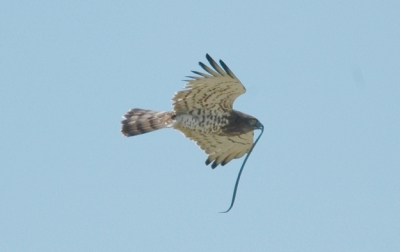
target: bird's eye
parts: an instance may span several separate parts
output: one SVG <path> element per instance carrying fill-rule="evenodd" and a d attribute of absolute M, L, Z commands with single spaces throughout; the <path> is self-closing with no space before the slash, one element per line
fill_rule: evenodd
<path fill-rule="evenodd" d="M 251 119 L 250 122 L 252 125 L 256 124 L 256 119 Z"/>

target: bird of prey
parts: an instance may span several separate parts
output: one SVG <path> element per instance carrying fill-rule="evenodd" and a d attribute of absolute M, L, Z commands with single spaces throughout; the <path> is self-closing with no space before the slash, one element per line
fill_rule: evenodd
<path fill-rule="evenodd" d="M 187 84 L 183 90 L 176 93 L 173 98 L 173 111 L 158 111 L 135 108 L 126 113 L 122 122 L 122 134 L 129 137 L 171 127 L 182 132 L 187 137 L 192 140 L 203 150 L 208 154 L 206 165 L 210 164 L 213 169 L 220 165 L 224 166 L 233 159 L 239 158 L 248 153 L 238 174 L 230 207 L 226 212 L 230 211 L 234 203 L 238 184 L 244 166 L 253 148 L 263 133 L 263 125 L 254 117 L 233 109 L 234 100 L 246 91 L 245 87 L 222 60 L 220 60 L 220 67 L 207 53 L 206 57 L 212 68 L 199 61 L 199 65 L 208 73 L 191 71 L 198 76 L 188 76 Z M 261 133 L 253 144 L 254 129 L 260 129 Z"/>

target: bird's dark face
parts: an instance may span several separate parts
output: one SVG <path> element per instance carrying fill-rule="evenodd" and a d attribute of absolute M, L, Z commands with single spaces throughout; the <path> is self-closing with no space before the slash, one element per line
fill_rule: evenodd
<path fill-rule="evenodd" d="M 229 123 L 222 127 L 223 133 L 223 134 L 230 135 L 239 135 L 247 133 L 256 129 L 263 129 L 263 125 L 255 118 L 254 117 L 235 110 L 231 113 L 231 115 L 232 116 L 228 117 Z"/>
<path fill-rule="evenodd" d="M 247 126 L 253 130 L 256 129 L 262 129 L 265 127 L 257 120 L 259 119 L 253 118 L 248 118 L 247 121 Z"/>

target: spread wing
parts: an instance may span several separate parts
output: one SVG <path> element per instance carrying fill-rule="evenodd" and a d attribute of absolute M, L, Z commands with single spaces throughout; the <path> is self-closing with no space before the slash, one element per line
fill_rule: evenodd
<path fill-rule="evenodd" d="M 239 158 L 248 152 L 253 144 L 253 140 L 254 130 L 244 134 L 233 136 L 223 136 L 216 134 L 201 134 L 195 131 L 188 130 L 182 129 L 178 129 L 187 137 L 196 142 L 197 145 L 209 155 L 208 159 L 206 161 L 206 166 L 212 162 L 213 162 L 212 167 L 213 168 L 217 167 L 220 163 L 223 166 L 235 158 Z"/>
<path fill-rule="evenodd" d="M 193 80 L 188 80 L 184 90 L 177 92 L 172 99 L 174 101 L 173 108 L 176 114 L 188 113 L 197 109 L 225 110 L 231 110 L 235 99 L 246 91 L 245 88 L 233 73 L 226 65 L 223 61 L 220 60 L 221 68 L 207 53 L 206 57 L 213 69 L 200 62 L 199 63 L 202 68 L 210 74 L 201 73 L 196 71 L 191 71 L 200 76 L 187 76 Z"/>

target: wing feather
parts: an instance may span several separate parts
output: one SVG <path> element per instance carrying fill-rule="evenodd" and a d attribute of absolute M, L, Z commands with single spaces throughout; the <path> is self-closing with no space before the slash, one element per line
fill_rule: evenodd
<path fill-rule="evenodd" d="M 239 80 L 227 66 L 224 62 L 220 61 L 222 68 L 207 54 L 206 57 L 213 69 L 200 62 L 200 65 L 208 74 L 195 71 L 191 71 L 200 76 L 189 76 L 194 80 L 188 80 L 184 90 L 177 92 L 172 99 L 174 101 L 173 106 L 174 111 L 177 115 L 186 113 L 190 113 L 197 109 L 210 109 L 216 111 L 224 111 L 231 110 L 235 99 L 246 91 L 245 88 Z"/>
<path fill-rule="evenodd" d="M 225 71 L 208 55 L 210 54 L 206 54 L 206 57 L 209 62 L 214 69 L 221 75 L 225 76 L 227 75 Z"/>
<path fill-rule="evenodd" d="M 222 67 L 223 67 L 225 71 L 231 78 L 236 79 L 237 79 L 237 78 L 225 63 L 221 60 L 220 59 L 220 63 Z"/>
<path fill-rule="evenodd" d="M 201 62 L 199 62 L 199 64 L 202 68 L 213 76 L 215 77 L 219 77 L 217 76 L 222 75 L 216 72 L 203 63 Z M 197 72 L 197 74 L 203 75 L 202 74 Z M 192 72 L 194 72 L 193 70 Z"/>
<path fill-rule="evenodd" d="M 184 135 L 195 142 L 205 153 L 209 155 L 206 161 L 207 165 L 213 162 L 212 167 L 213 168 L 217 167 L 219 164 L 224 165 L 231 161 L 233 159 L 241 157 L 248 152 L 253 144 L 253 138 L 254 132 L 252 131 L 241 135 L 235 136 L 224 136 L 216 134 L 202 134 L 198 132 L 184 129 L 185 128 L 178 128 Z"/>
<path fill-rule="evenodd" d="M 192 71 L 192 72 L 201 76 L 205 78 L 213 77 L 214 76 L 210 75 L 196 71 Z"/>
<path fill-rule="evenodd" d="M 184 76 L 188 78 L 197 79 L 195 80 L 201 79 L 201 77 L 195 76 Z M 193 80 L 191 80 L 184 80 L 188 82 L 191 81 Z"/>

